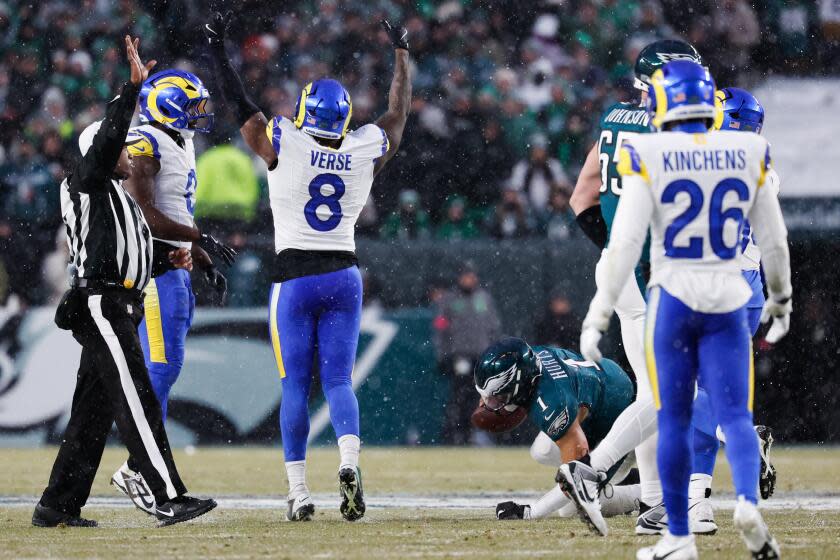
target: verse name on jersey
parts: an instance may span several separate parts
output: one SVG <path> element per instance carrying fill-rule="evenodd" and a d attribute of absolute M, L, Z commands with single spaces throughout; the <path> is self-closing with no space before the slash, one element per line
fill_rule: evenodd
<path fill-rule="evenodd" d="M 620 124 L 633 124 L 637 125 L 648 126 L 650 117 L 645 109 L 637 109 L 615 108 L 604 118 L 605 122 Z"/>
<path fill-rule="evenodd" d="M 344 154 L 328 153 L 313 149 L 310 156 L 311 166 L 326 170 L 343 171 L 351 171 L 351 154 Z"/>

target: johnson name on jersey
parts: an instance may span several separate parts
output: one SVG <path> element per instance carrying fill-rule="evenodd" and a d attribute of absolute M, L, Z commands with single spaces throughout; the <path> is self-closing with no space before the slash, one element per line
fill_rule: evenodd
<path fill-rule="evenodd" d="M 267 132 L 278 158 L 276 165 L 268 173 L 269 193 L 275 228 L 275 249 L 277 253 L 287 249 L 355 252 L 354 230 L 356 222 L 371 190 L 376 160 L 387 152 L 389 144 L 385 131 L 373 124 L 369 124 L 347 134 L 337 150 L 321 145 L 311 136 L 300 130 L 288 119 L 277 116 L 268 124 Z"/>
<path fill-rule="evenodd" d="M 731 311 L 745 304 L 753 294 L 741 274 L 743 225 L 756 197 L 757 190 L 766 184 L 770 164 L 769 147 L 765 139 L 754 133 L 722 131 L 700 134 L 669 132 L 639 136 L 623 145 L 618 168 L 625 180 L 640 180 L 649 190 L 654 206 L 651 224 L 651 254 L 652 272 L 650 285 L 660 285 L 695 311 L 720 313 Z M 708 273 L 720 274 L 719 281 L 709 282 Z"/>
<path fill-rule="evenodd" d="M 160 169 L 155 177 L 154 196 L 154 207 L 166 216 L 179 224 L 194 226 L 194 210 L 197 181 L 195 169 L 195 153 L 192 139 L 182 137 L 183 147 L 168 133 L 148 124 L 130 128 L 127 141 L 138 138 L 141 140 L 128 146 L 129 153 L 134 157 L 152 157 L 160 163 Z M 161 239 L 159 240 L 174 246 L 189 248 L 192 242 Z"/>

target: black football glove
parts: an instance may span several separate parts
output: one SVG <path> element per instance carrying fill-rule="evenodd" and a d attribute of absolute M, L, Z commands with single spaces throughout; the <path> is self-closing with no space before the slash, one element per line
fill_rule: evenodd
<path fill-rule="evenodd" d="M 220 242 L 211 235 L 209 234 L 201 234 L 201 237 L 197 244 L 209 253 L 217 256 L 223 260 L 228 267 L 235 262 L 236 251 Z"/>
<path fill-rule="evenodd" d="M 403 27 L 394 28 L 387 20 L 382 20 L 381 24 L 388 35 L 395 49 L 403 49 L 408 50 L 409 48 L 407 37 L 407 30 Z"/>
<path fill-rule="evenodd" d="M 526 505 L 519 505 L 512 501 L 497 503 L 496 510 L 496 516 L 498 520 L 520 520 L 530 518 L 530 506 Z"/>
<path fill-rule="evenodd" d="M 215 12 L 211 18 L 210 22 L 205 24 L 204 29 L 204 34 L 211 46 L 223 45 L 227 29 L 233 16 L 233 12 L 229 11 L 223 15 L 219 12 Z"/>
<path fill-rule="evenodd" d="M 210 265 L 208 268 L 204 269 L 204 275 L 209 285 L 216 290 L 220 297 L 221 304 L 223 305 L 226 303 L 227 285 L 226 277 L 221 273 L 215 265 Z"/>

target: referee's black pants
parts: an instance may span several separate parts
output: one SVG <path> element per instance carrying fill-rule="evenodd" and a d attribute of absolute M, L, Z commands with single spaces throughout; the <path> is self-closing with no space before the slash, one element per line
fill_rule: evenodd
<path fill-rule="evenodd" d="M 111 426 L 115 420 L 121 437 L 159 505 L 187 492 L 177 472 L 162 419 L 161 409 L 151 385 L 136 328 L 143 317 L 142 300 L 135 291 L 114 288 L 100 291 L 72 289 L 63 298 L 56 315 L 56 324 L 72 331 L 74 337 L 83 347 L 70 418 L 46 489 L 41 499 L 41 505 L 78 516 L 89 495 Z"/>

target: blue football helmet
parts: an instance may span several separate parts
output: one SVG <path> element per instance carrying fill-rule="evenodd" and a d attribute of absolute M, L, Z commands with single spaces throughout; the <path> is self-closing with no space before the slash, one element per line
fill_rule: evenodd
<path fill-rule="evenodd" d="M 684 60 L 675 60 L 664 65 L 651 76 L 651 87 L 652 91 L 648 97 L 646 106 L 653 126 L 656 130 L 661 130 L 666 123 L 698 119 L 707 119 L 712 123 L 716 117 L 715 102 L 715 84 L 707 69 L 695 62 Z"/>
<path fill-rule="evenodd" d="M 765 113 L 763 107 L 753 95 L 747 91 L 737 87 L 729 87 L 717 91 L 715 97 L 717 112 L 714 128 L 718 130 L 729 130 L 748 131 L 760 133 L 763 125 Z"/>
<path fill-rule="evenodd" d="M 346 90 L 338 81 L 330 79 L 322 79 L 308 84 L 302 91 L 296 106 L 294 123 L 297 128 L 313 136 L 328 139 L 340 139 L 345 136 L 351 119 L 352 111 L 352 104 L 350 96 Z"/>
<path fill-rule="evenodd" d="M 140 105 L 140 119 L 144 122 L 157 122 L 176 130 L 193 130 L 206 133 L 213 129 L 214 114 L 206 111 L 209 93 L 199 78 L 191 73 L 173 69 L 162 71 L 149 76 L 142 86 L 138 101 Z M 203 119 L 205 123 L 198 123 Z"/>

